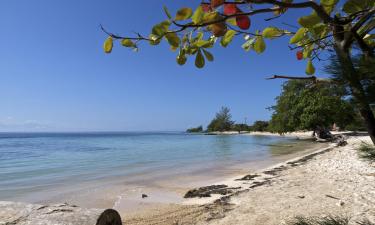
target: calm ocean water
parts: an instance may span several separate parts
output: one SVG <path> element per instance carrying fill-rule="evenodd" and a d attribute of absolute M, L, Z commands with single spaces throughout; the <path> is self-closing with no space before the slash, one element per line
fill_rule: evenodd
<path fill-rule="evenodd" d="M 40 193 L 52 193 L 59 188 L 93 182 L 98 183 L 108 180 L 122 180 L 137 182 L 137 178 L 147 173 L 149 179 L 154 178 L 161 174 L 200 174 L 237 163 L 253 161 L 263 161 L 301 150 L 312 143 L 303 142 L 281 137 L 275 137 L 240 135 L 211 136 L 205 135 L 193 135 L 182 133 L 156 133 L 125 132 L 121 133 L 0 133 L 0 200 L 29 200 L 31 196 L 40 196 Z"/>

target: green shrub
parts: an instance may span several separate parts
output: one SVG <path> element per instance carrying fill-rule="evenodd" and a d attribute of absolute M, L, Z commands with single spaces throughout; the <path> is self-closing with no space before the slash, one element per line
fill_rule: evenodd
<path fill-rule="evenodd" d="M 328 217 L 319 218 L 315 217 L 297 217 L 288 223 L 288 225 L 348 225 L 350 220 L 346 217 L 330 216 Z M 366 219 L 359 222 L 356 222 L 356 224 L 361 225 L 375 225 L 375 224 Z"/>
<path fill-rule="evenodd" d="M 200 126 L 195 128 L 190 128 L 185 131 L 188 133 L 198 133 L 203 132 L 203 128 L 204 127 Z"/>
<path fill-rule="evenodd" d="M 303 217 L 297 217 L 292 221 L 288 224 L 291 225 L 348 225 L 349 223 L 349 219 L 345 217 L 334 217 L 331 216 L 322 218 L 309 217 L 311 218 Z"/>
<path fill-rule="evenodd" d="M 359 151 L 359 155 L 360 157 L 368 160 L 375 161 L 375 146 L 373 145 L 368 144 L 366 143 L 362 143 L 358 150 Z"/>

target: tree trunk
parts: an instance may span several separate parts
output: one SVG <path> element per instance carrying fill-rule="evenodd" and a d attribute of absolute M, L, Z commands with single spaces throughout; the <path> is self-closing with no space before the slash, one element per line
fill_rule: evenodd
<path fill-rule="evenodd" d="M 343 71 L 343 77 L 347 80 L 353 96 L 357 102 L 359 111 L 365 122 L 370 138 L 375 146 L 375 118 L 370 106 L 370 103 L 366 95 L 363 87 L 359 80 L 358 75 L 355 69 L 348 49 L 344 49 L 342 45 L 336 43 L 335 48 L 336 53 Z"/>

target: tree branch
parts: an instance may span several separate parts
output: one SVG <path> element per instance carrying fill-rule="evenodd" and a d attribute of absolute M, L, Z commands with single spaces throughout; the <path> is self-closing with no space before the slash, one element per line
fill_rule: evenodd
<path fill-rule="evenodd" d="M 330 79 L 318 78 L 315 76 L 302 76 L 304 77 L 294 76 L 278 75 L 274 75 L 265 79 L 269 80 L 276 79 L 300 80 L 310 80 L 314 83 L 321 82 L 331 82 L 332 80 Z"/>
<path fill-rule="evenodd" d="M 352 26 L 352 31 L 358 31 L 362 25 L 366 23 L 366 21 L 372 17 L 375 13 L 375 7 L 372 8 L 372 9 L 367 12 L 369 13 L 367 13 L 357 21 L 353 27 Z"/>
<path fill-rule="evenodd" d="M 317 77 L 315 76 L 310 76 L 298 77 L 292 76 L 278 75 L 274 75 L 268 78 L 266 78 L 267 80 L 276 79 L 284 79 L 301 80 L 311 80 L 315 82 L 317 81 Z"/>

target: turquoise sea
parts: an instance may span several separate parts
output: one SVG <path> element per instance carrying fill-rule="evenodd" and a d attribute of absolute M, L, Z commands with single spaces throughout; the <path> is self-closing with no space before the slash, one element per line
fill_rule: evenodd
<path fill-rule="evenodd" d="M 78 197 L 89 196 L 91 206 L 102 202 L 88 194 L 100 190 L 109 190 L 107 184 L 111 184 L 110 190 L 117 190 L 112 194 L 117 197 L 128 187 L 149 187 L 154 186 L 160 188 L 194 186 L 193 181 L 205 180 L 247 171 L 241 165 L 253 165 L 254 170 L 260 164 L 266 166 L 292 156 L 314 145 L 310 142 L 275 136 L 225 135 L 196 135 L 177 132 L 94 132 L 90 133 L 0 133 L 0 200 L 24 201 L 31 202 L 77 201 Z M 107 197 L 116 202 L 116 197 Z M 172 180 L 178 181 L 178 185 L 175 184 Z M 102 194 L 94 194 L 103 198 Z"/>

